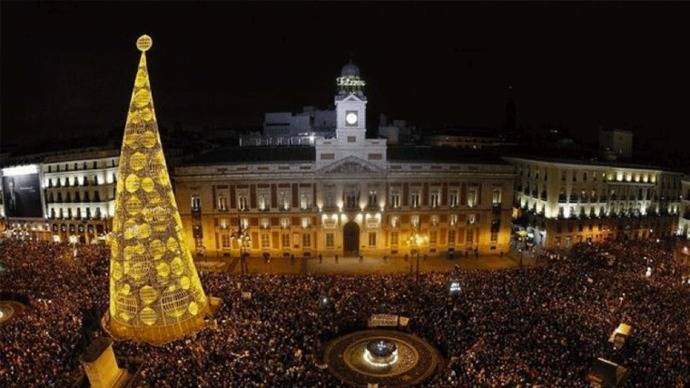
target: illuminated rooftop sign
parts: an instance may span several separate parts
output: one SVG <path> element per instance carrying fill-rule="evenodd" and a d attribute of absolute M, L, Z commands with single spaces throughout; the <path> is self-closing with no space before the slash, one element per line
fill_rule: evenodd
<path fill-rule="evenodd" d="M 338 86 L 357 87 L 362 87 L 366 85 L 365 81 L 359 78 L 360 77 L 346 76 L 340 76 L 342 77 L 337 77 L 336 80 Z"/>

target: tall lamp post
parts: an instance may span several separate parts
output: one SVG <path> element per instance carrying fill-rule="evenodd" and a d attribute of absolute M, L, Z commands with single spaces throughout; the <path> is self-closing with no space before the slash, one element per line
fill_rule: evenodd
<path fill-rule="evenodd" d="M 70 245 L 71 245 L 73 250 L 73 255 L 75 259 L 77 255 L 77 250 L 76 246 L 78 239 L 76 235 L 70 235 L 68 240 Z"/>
<path fill-rule="evenodd" d="M 240 251 L 241 271 L 244 275 L 245 268 L 246 252 L 248 247 L 251 242 L 251 238 L 247 230 L 249 228 L 243 228 L 241 216 L 238 220 L 238 229 L 231 234 L 231 238 L 237 240 L 240 246 Z"/>
<path fill-rule="evenodd" d="M 424 243 L 428 241 L 428 237 L 419 233 L 415 229 L 412 233 L 408 239 L 408 243 L 412 248 L 412 253 L 416 253 L 416 282 L 419 282 L 420 266 L 420 256 L 419 249 Z"/>

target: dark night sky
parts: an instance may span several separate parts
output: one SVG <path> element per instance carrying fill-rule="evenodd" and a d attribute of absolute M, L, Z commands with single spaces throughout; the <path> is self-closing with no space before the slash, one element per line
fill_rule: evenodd
<path fill-rule="evenodd" d="M 2 115 L 0 141 L 4 144 L 20 144 L 82 134 L 103 134 L 123 126 L 138 58 L 134 43 L 139 34 L 148 33 L 155 40 L 148 61 L 158 118 L 163 126 L 190 128 L 259 126 L 264 111 L 295 110 L 304 105 L 328 106 L 332 101 L 337 74 L 352 52 L 367 82 L 370 112 L 385 112 L 390 118 L 404 118 L 426 128 L 448 124 L 499 126 L 503 121 L 507 84 L 513 84 L 521 122 L 535 129 L 551 125 L 567 128 L 580 140 L 593 141 L 599 126 L 634 129 L 639 142 L 660 141 L 677 150 L 690 144 L 688 122 L 690 70 L 690 6 L 683 4 L 652 6 L 634 3 L 601 5 L 545 4 L 383 4 L 181 4 L 26 4 L 2 2 Z M 378 122 L 370 113 L 370 125 Z"/>

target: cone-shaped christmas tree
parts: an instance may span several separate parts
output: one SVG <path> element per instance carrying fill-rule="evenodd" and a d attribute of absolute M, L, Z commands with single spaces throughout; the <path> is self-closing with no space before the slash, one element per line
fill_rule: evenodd
<path fill-rule="evenodd" d="M 137 48 L 142 51 L 129 108 L 119 162 L 112 233 L 109 238 L 111 251 L 109 316 L 106 322 L 107 329 L 116 338 L 160 344 L 180 338 L 203 327 L 204 317 L 208 311 L 208 301 L 201 284 L 188 248 L 183 239 L 181 220 L 171 186 L 159 134 L 147 69 L 145 52 L 151 47 L 152 43 L 150 36 L 144 35 L 137 40 Z"/>

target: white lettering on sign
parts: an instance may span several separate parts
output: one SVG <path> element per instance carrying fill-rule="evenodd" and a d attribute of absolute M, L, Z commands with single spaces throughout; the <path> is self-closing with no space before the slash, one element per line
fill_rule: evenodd
<path fill-rule="evenodd" d="M 338 87 L 339 86 L 358 86 L 362 87 L 366 85 L 365 81 L 360 79 L 356 77 L 339 77 L 336 79 Z"/>

